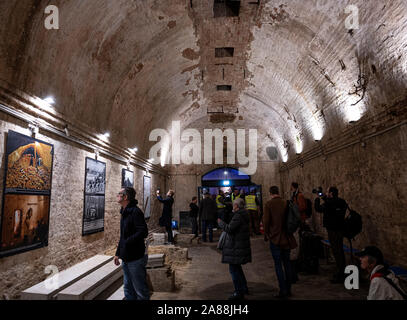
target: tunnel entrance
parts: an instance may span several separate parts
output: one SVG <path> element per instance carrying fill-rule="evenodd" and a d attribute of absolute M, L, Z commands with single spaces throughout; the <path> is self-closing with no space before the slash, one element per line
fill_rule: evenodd
<path fill-rule="evenodd" d="M 201 185 L 198 189 L 198 196 L 199 202 L 203 199 L 204 193 L 208 191 L 214 199 L 218 195 L 220 190 L 223 190 L 226 196 L 231 196 L 234 189 L 238 189 L 240 193 L 242 190 L 245 195 L 249 195 L 252 190 L 255 190 L 255 195 L 259 201 L 260 213 L 261 217 L 263 212 L 262 191 L 262 186 L 256 184 L 251 181 L 251 177 L 243 172 L 231 167 L 222 167 L 210 171 L 203 175 L 201 181 Z"/>

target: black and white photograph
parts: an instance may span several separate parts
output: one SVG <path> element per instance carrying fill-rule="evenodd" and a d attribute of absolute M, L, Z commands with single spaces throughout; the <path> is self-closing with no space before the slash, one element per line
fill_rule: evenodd
<path fill-rule="evenodd" d="M 143 211 L 145 215 L 145 218 L 149 218 L 151 215 L 151 177 L 147 176 L 144 176 L 143 181 Z"/>
<path fill-rule="evenodd" d="M 122 187 L 134 187 L 134 172 L 123 168 L 122 171 Z"/>
<path fill-rule="evenodd" d="M 104 194 L 105 192 L 106 165 L 105 163 L 86 157 L 86 167 L 85 190 L 85 194 Z"/>
<path fill-rule="evenodd" d="M 106 167 L 106 163 L 87 157 L 86 160 L 85 186 L 83 220 L 83 229 L 82 234 L 83 236 L 99 232 L 104 231 L 104 220 L 105 198 L 105 187 Z"/>
<path fill-rule="evenodd" d="M 86 195 L 85 198 L 84 212 L 83 221 L 83 235 L 86 235 L 99 232 L 104 231 L 104 217 L 105 201 L 105 197 L 103 196 Z"/>

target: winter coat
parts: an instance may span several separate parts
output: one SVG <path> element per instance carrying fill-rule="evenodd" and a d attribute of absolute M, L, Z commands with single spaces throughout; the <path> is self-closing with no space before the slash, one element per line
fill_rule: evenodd
<path fill-rule="evenodd" d="M 169 196 L 168 196 L 164 200 L 161 196 L 157 196 L 157 198 L 160 202 L 164 204 L 163 208 L 162 215 L 159 220 L 159 225 L 163 227 L 171 227 L 172 221 L 172 208 L 174 201 L 173 197 Z"/>
<path fill-rule="evenodd" d="M 198 216 L 199 211 L 199 207 L 194 203 L 190 203 L 190 209 L 189 216 L 192 218 L 197 218 Z"/>
<path fill-rule="evenodd" d="M 250 238 L 249 221 L 249 217 L 248 213 L 244 208 L 234 213 L 230 223 L 228 224 L 222 221 L 219 223 L 220 229 L 221 228 L 229 234 L 225 241 L 222 252 L 222 263 L 242 265 L 248 263 L 252 261 L 251 252 Z"/>
<path fill-rule="evenodd" d="M 145 245 L 144 240 L 148 235 L 148 229 L 144 218 L 144 214 L 141 209 L 137 205 L 137 201 L 131 201 L 125 209 L 121 208 L 120 234 L 120 238 L 116 252 L 116 255 L 125 262 L 137 260 L 144 257 L 145 253 Z"/>
<path fill-rule="evenodd" d="M 280 197 L 275 197 L 267 202 L 264 209 L 263 220 L 264 232 L 269 236 L 270 240 L 274 245 L 278 246 L 282 249 L 295 249 L 297 246 L 297 242 L 292 234 L 287 234 L 285 226 L 286 220 L 287 206 L 287 202 Z"/>
<path fill-rule="evenodd" d="M 199 216 L 200 216 L 202 220 L 215 221 L 217 218 L 217 207 L 216 203 L 213 199 L 209 198 L 205 198 L 201 201 L 199 209 Z"/>
<path fill-rule="evenodd" d="M 373 270 L 371 274 L 371 281 L 369 289 L 369 293 L 367 299 L 368 300 L 403 300 L 403 297 L 398 293 L 396 289 L 391 286 L 382 276 L 375 276 L 379 273 L 382 274 L 384 267 L 383 265 L 377 265 Z M 400 289 L 399 281 L 391 270 L 388 270 L 388 274 L 384 275 L 389 279 Z"/>
<path fill-rule="evenodd" d="M 318 212 L 323 213 L 323 225 L 327 230 L 336 231 L 342 231 L 344 227 L 344 221 L 346 213 L 348 206 L 345 200 L 338 197 L 334 198 L 326 198 L 322 206 L 320 203 L 320 198 L 315 199 L 315 210 Z"/>

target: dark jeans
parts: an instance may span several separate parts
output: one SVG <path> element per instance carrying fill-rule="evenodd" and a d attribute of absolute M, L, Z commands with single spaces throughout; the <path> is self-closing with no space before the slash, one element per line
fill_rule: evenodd
<path fill-rule="evenodd" d="M 191 217 L 192 233 L 195 234 L 196 238 L 198 235 L 198 226 L 197 217 Z"/>
<path fill-rule="evenodd" d="M 229 270 L 231 275 L 235 290 L 235 293 L 239 295 L 243 295 L 247 292 L 248 292 L 247 282 L 241 265 L 229 264 Z"/>
<path fill-rule="evenodd" d="M 150 300 L 150 295 L 149 288 L 147 282 L 147 278 L 146 267 L 148 260 L 148 255 L 146 255 L 142 258 L 129 262 L 122 262 L 122 266 L 124 277 L 124 288 L 125 300 Z"/>
<path fill-rule="evenodd" d="M 250 221 L 249 228 L 250 226 L 250 232 L 251 234 L 255 233 L 256 234 L 260 234 L 259 219 L 259 215 L 258 211 L 252 210 L 248 210 Z"/>
<path fill-rule="evenodd" d="M 274 245 L 270 240 L 270 249 L 274 260 L 276 273 L 278 279 L 280 291 L 280 295 L 286 295 L 291 293 L 291 287 L 292 279 L 291 281 L 292 272 L 290 260 L 290 249 L 282 249 L 278 246 Z M 284 266 L 284 271 L 283 269 Z"/>
<path fill-rule="evenodd" d="M 345 258 L 343 247 L 343 235 L 341 232 L 337 231 L 328 230 L 328 239 L 331 245 L 332 251 L 335 259 L 337 270 L 337 274 L 334 276 L 337 278 L 344 278 L 345 263 L 346 265 Z"/>
<path fill-rule="evenodd" d="M 167 226 L 165 227 L 168 235 L 168 242 L 173 243 L 174 241 L 172 229 L 172 228 L 171 224 L 170 226 Z"/>
<path fill-rule="evenodd" d="M 213 240 L 213 225 L 214 225 L 213 221 L 209 220 L 202 220 L 202 239 L 205 243 L 206 241 L 206 230 L 208 227 L 209 231 L 209 241 L 212 242 Z"/>

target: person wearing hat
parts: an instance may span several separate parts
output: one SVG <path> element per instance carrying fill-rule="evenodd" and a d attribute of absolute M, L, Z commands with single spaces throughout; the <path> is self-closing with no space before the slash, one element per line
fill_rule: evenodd
<path fill-rule="evenodd" d="M 384 261 L 383 253 L 375 246 L 368 246 L 362 251 L 354 254 L 359 257 L 361 262 L 361 268 L 367 271 L 370 276 L 370 285 L 367 300 L 406 300 L 406 293 L 401 288 L 398 280 L 393 272 L 389 269 L 388 265 Z"/>

